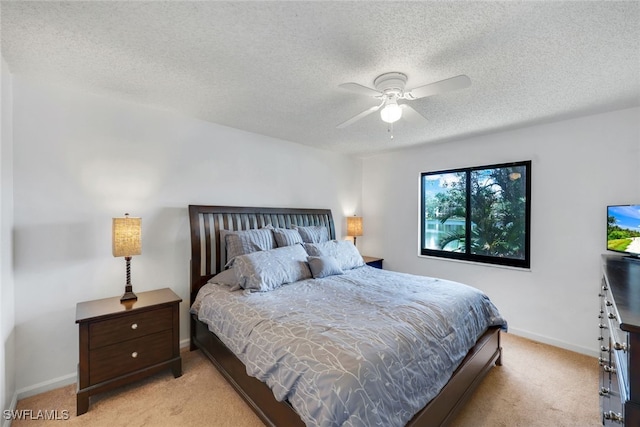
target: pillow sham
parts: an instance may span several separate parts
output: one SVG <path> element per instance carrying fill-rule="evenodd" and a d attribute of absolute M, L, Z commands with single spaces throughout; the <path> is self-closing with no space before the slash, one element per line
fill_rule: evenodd
<path fill-rule="evenodd" d="M 307 254 L 302 246 L 298 244 L 289 246 L 237 256 L 234 261 L 234 268 L 236 277 L 241 287 L 247 290 L 260 291 L 270 291 L 286 283 L 311 278 L 311 274 L 307 261 Z"/>
<path fill-rule="evenodd" d="M 277 247 L 281 247 L 290 246 L 295 244 L 304 243 L 300 234 L 296 229 L 275 228 L 272 230 L 274 235 Z"/>
<path fill-rule="evenodd" d="M 329 276 L 336 275 L 344 274 L 337 261 L 334 257 L 330 256 L 309 256 L 307 259 L 311 273 L 314 278 L 321 278 Z"/>
<path fill-rule="evenodd" d="M 276 245 L 272 230 L 273 229 L 264 228 L 260 229 L 254 229 L 233 231 L 229 230 L 220 230 L 221 236 L 221 241 L 225 243 L 227 266 L 231 265 L 235 257 L 241 255 L 259 251 L 274 249 Z"/>
<path fill-rule="evenodd" d="M 298 231 L 301 236 L 304 243 L 319 243 L 329 241 L 329 233 L 327 227 L 323 226 L 297 226 L 295 225 L 291 227 Z"/>
<path fill-rule="evenodd" d="M 304 248 L 310 256 L 333 256 L 342 270 L 348 270 L 365 265 L 363 258 L 351 241 L 340 241 L 332 240 L 327 242 L 315 243 L 305 243 Z"/>

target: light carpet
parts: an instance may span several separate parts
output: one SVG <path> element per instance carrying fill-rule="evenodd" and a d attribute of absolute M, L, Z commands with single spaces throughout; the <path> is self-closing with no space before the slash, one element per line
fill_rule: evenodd
<path fill-rule="evenodd" d="M 542 344 L 509 334 L 502 334 L 503 365 L 492 369 L 453 423 L 452 427 L 594 427 L 599 425 L 598 381 L 598 366 L 595 358 Z M 92 397 L 88 413 L 76 417 L 75 392 L 77 386 L 71 385 L 20 400 L 17 405 L 17 410 L 30 410 L 34 417 L 41 411 L 57 411 L 58 418 L 63 418 L 66 410 L 69 415 L 68 420 L 14 420 L 11 426 L 94 426 L 98 427 L 135 426 L 146 427 L 179 426 L 262 427 L 263 424 L 202 353 L 184 351 L 183 356 L 183 376 L 175 380 L 168 371 L 130 385 Z"/>

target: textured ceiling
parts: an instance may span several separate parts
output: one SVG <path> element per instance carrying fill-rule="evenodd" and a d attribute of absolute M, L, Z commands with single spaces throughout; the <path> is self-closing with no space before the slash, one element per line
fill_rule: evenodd
<path fill-rule="evenodd" d="M 1 1 L 1 52 L 14 75 L 151 105 L 220 124 L 320 148 L 362 155 L 418 144 L 430 143 L 566 118 L 640 105 L 640 2 L 186 2 L 31 2 Z M 391 71 L 406 73 L 409 89 L 464 73 L 473 82 L 470 88 L 413 101 L 411 105 L 428 119 L 420 125 L 402 120 L 394 125 L 393 140 L 376 112 L 342 130 L 335 126 L 378 102 L 374 99 L 339 89 L 339 83 L 354 82 L 371 87 L 376 76 Z"/>

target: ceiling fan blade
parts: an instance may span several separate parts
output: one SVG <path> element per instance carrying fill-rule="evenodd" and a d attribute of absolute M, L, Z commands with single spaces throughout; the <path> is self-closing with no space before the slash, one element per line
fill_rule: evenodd
<path fill-rule="evenodd" d="M 339 129 L 346 127 L 357 121 L 378 110 L 384 105 L 384 101 L 383 103 L 377 106 L 374 106 L 362 112 L 342 123 L 336 126 Z"/>
<path fill-rule="evenodd" d="M 344 83 L 339 85 L 339 87 L 356 93 L 368 96 L 376 97 L 383 96 L 382 92 L 380 92 L 374 89 L 366 87 L 362 85 L 355 83 Z"/>
<path fill-rule="evenodd" d="M 400 108 L 404 111 L 402 117 L 408 121 L 415 124 L 425 124 L 428 119 L 408 104 L 400 104 Z"/>
<path fill-rule="evenodd" d="M 404 97 L 409 100 L 422 98 L 469 87 L 471 85 L 471 81 L 469 77 L 465 75 L 461 75 L 415 88 L 408 92 L 405 92 Z"/>

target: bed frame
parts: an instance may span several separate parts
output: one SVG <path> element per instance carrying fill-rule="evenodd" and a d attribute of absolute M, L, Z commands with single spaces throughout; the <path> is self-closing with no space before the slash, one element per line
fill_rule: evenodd
<path fill-rule="evenodd" d="M 323 209 L 262 208 L 190 205 L 189 210 L 191 233 L 191 305 L 198 292 L 208 279 L 222 270 L 225 258 L 224 247 L 220 241 L 220 229 L 240 230 L 260 228 L 271 223 L 274 227 L 290 228 L 294 225 L 304 226 L 315 225 L 327 226 L 331 238 L 335 238 L 335 229 L 331 211 Z M 277 402 L 269 387 L 255 378 L 247 375 L 245 365 L 195 316 L 191 316 L 191 350 L 200 349 L 210 360 L 267 426 L 304 426 L 303 422 L 288 402 Z M 445 426 L 452 420 L 491 368 L 501 363 L 500 327 L 491 327 L 476 343 L 440 393 L 409 421 L 408 426 Z"/>

